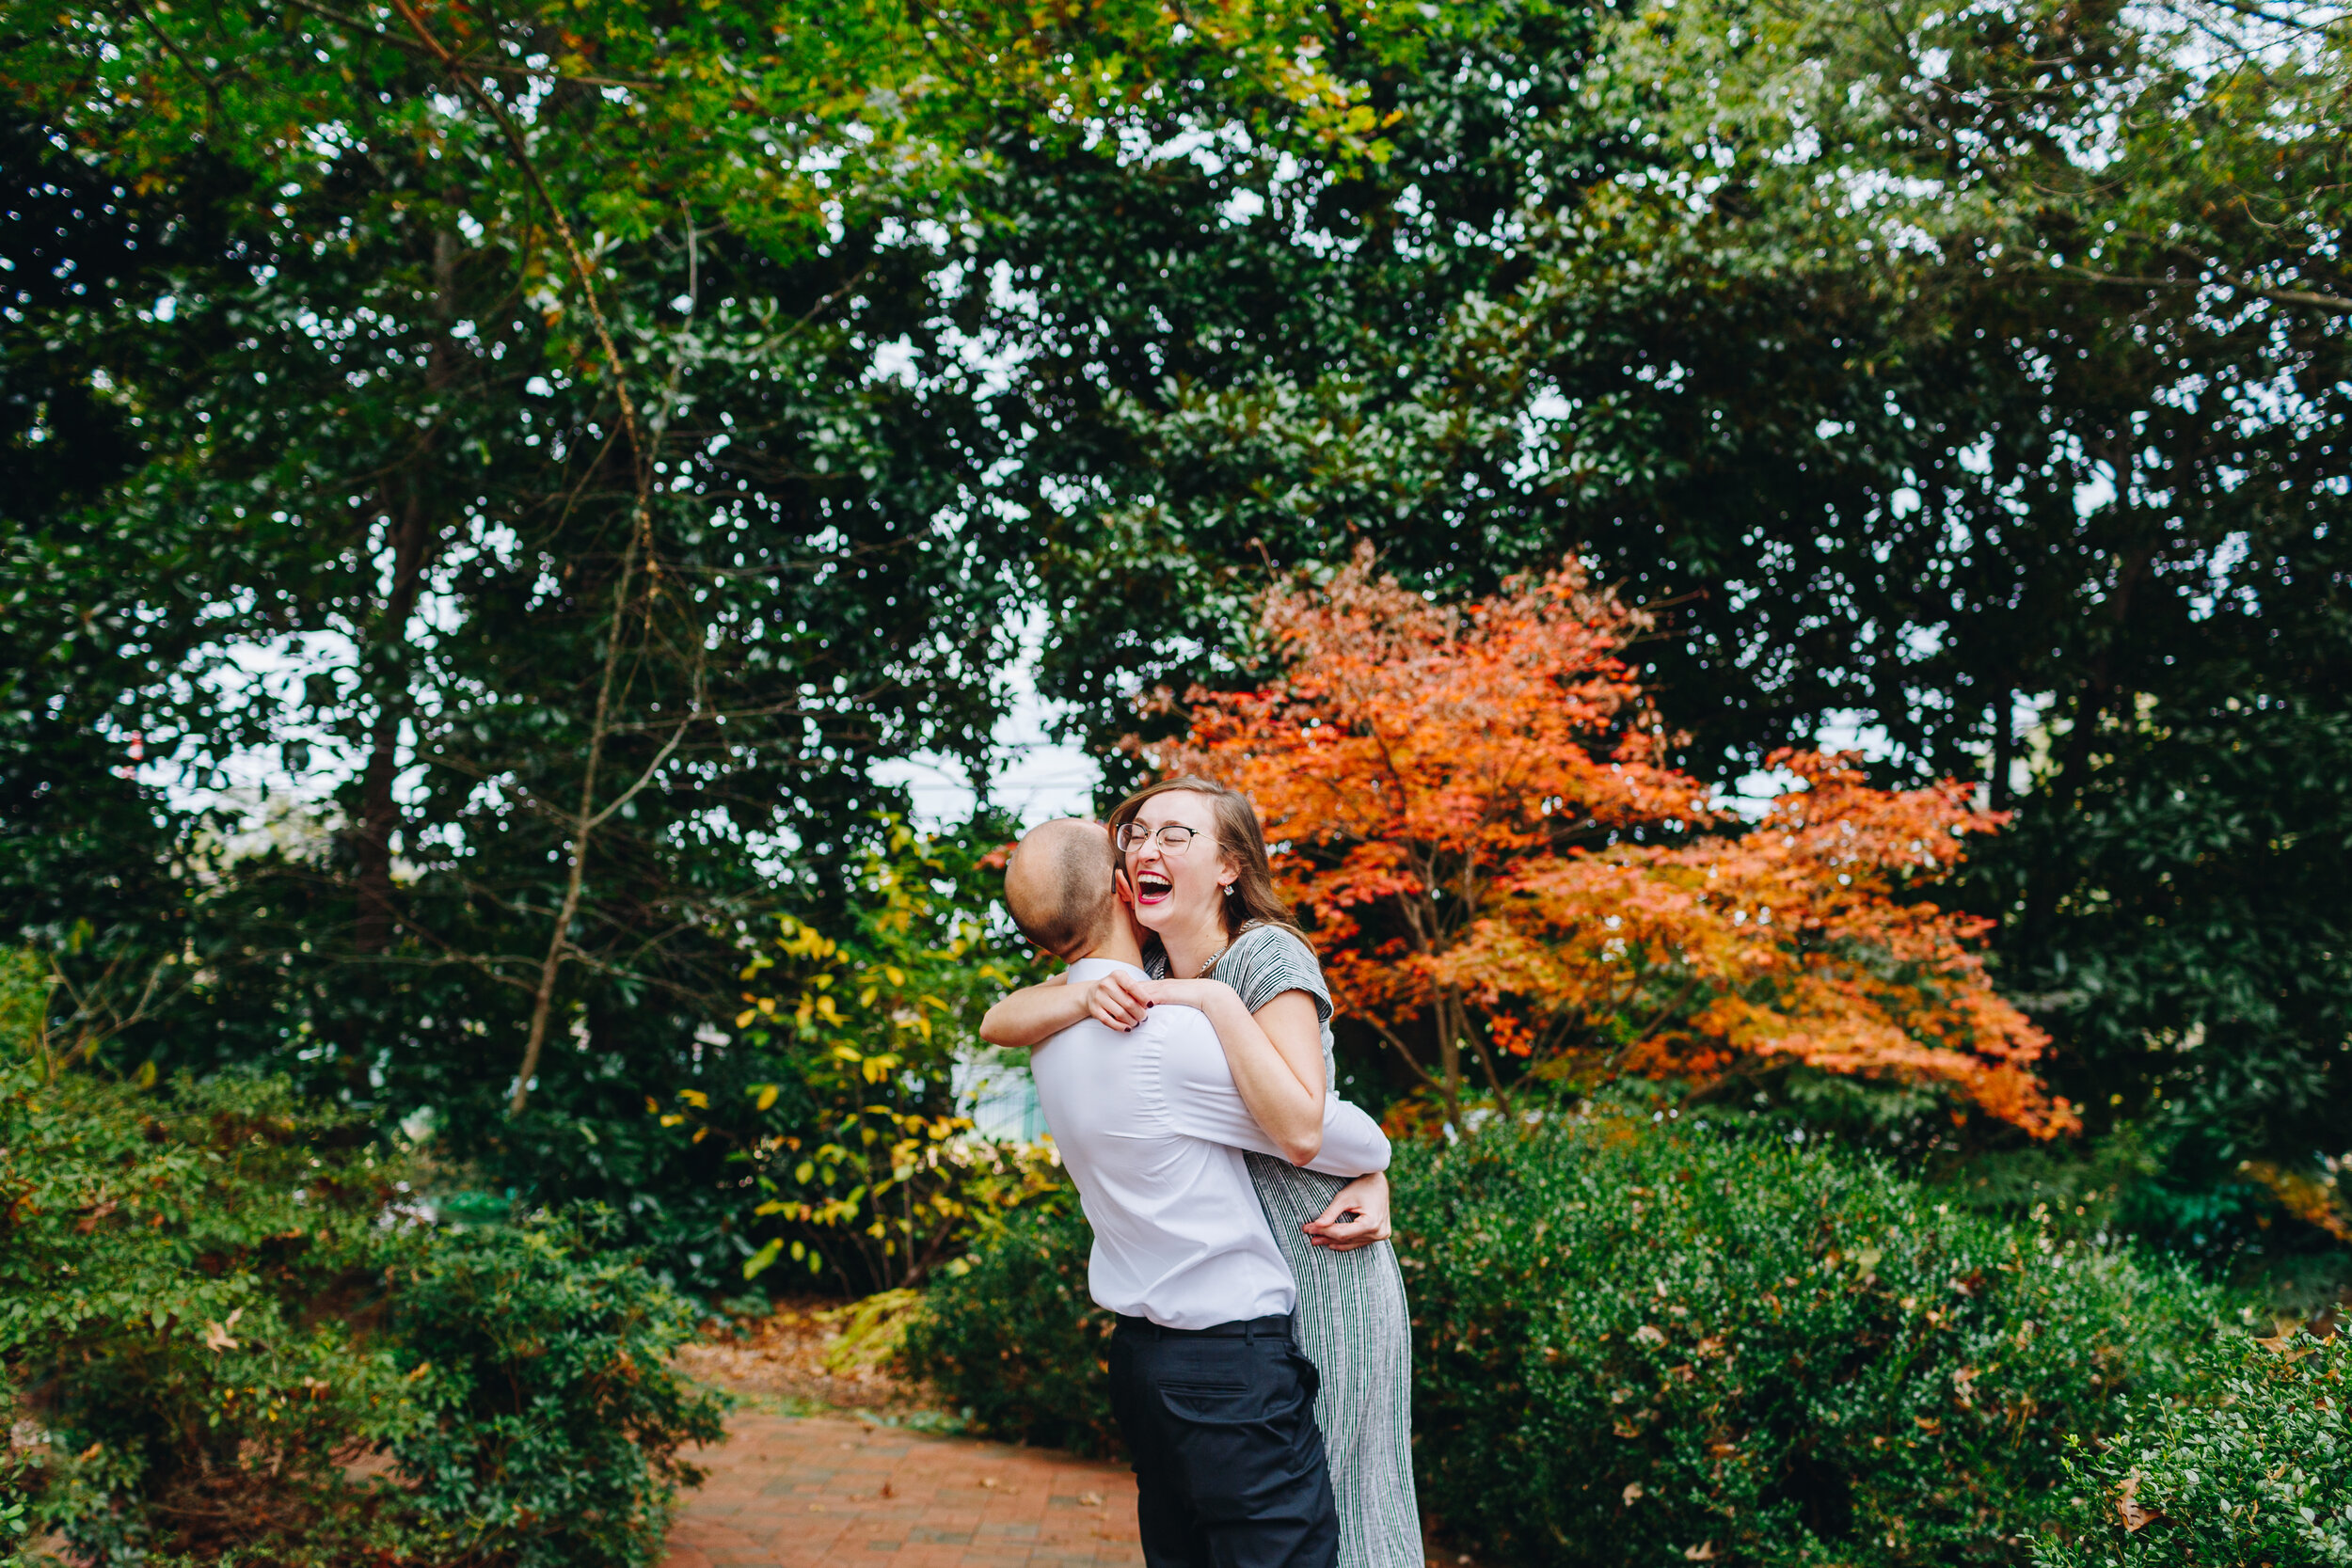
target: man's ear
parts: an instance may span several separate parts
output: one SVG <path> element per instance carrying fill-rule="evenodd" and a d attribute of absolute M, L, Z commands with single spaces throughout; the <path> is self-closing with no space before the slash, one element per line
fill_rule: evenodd
<path fill-rule="evenodd" d="M 1120 903 L 1132 905 L 1135 901 L 1133 889 L 1123 868 L 1115 868 L 1114 873 L 1115 895 Z"/>

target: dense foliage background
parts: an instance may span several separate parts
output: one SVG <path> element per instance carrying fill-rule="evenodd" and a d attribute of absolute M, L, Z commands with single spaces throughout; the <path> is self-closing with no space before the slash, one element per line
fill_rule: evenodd
<path fill-rule="evenodd" d="M 1110 742 L 1184 720 L 1134 705 L 1154 685 L 1247 686 L 1263 666 L 1248 602 L 1273 574 L 1327 570 L 1367 540 L 1407 585 L 1454 601 L 1574 553 L 1657 619 L 1634 655 L 1685 770 L 1731 789 L 1778 746 L 1870 738 L 1875 785 L 1963 779 L 2013 818 L 1949 894 L 1995 922 L 1994 982 L 2055 1037 L 2047 1074 L 2090 1126 L 2055 1151 L 1948 1117 L 1944 1101 L 1790 1071 L 1759 1084 L 1760 1115 L 1869 1142 L 1977 1202 L 2188 1252 L 2316 1307 L 2346 1276 L 2351 833 L 2352 608 L 2345 521 L 2344 18 L 2328 8 L 2086 4 L 1313 4 L 1211 8 L 1171 26 L 1157 7 L 566 6 L 150 8 L 8 0 L 0 149 L 0 931 L 50 967 L 49 1050 L 135 1072 L 279 1071 L 382 1134 L 402 1122 L 493 1191 L 605 1200 L 675 1277 L 714 1292 L 788 1262 L 856 1290 L 918 1277 L 965 1233 L 969 1177 L 903 1154 L 939 1144 L 981 977 L 957 990 L 887 976 L 1015 967 L 985 909 L 989 814 L 913 848 L 896 764 L 921 755 L 987 774 L 1023 644 L 1118 788 L 1136 764 Z M 1375 1103 L 1408 1086 L 1369 1039 L 1343 1039 L 1345 1080 Z"/>
<path fill-rule="evenodd" d="M 2193 1368 L 2189 1393 L 2169 1399 L 2143 1392 L 2128 1400 L 2115 1432 L 2094 1451 L 2087 1444 L 2067 1468 L 2073 1491 L 2060 1527 L 2037 1541 L 2035 1561 L 2046 1568 L 2229 1561 L 2340 1563 L 2352 1560 L 2352 1419 L 2345 1411 L 2343 1340 L 2283 1334 L 2253 1342 L 2225 1338 L 2203 1347 Z"/>
<path fill-rule="evenodd" d="M 1397 1187 L 1416 1312 L 1422 1484 L 1444 1531 L 1501 1561 L 2339 1561 L 2350 1550 L 2341 1355 L 2261 1322 L 2264 1306 L 2329 1327 L 2352 1282 L 2352 791 L 2345 11 L 2303 0 L 1301 0 L 709 4 L 0 0 L 0 1343 L 17 1410 L 0 1528 L 56 1528 L 93 1560 L 255 1552 L 274 1561 L 646 1562 L 719 1411 L 666 1365 L 704 1302 L 788 1285 L 921 1301 L 907 1354 L 989 1431 L 1098 1450 L 1109 1444 L 1078 1217 L 1048 1158 L 976 1135 L 977 1014 L 1033 968 L 992 908 L 1001 725 L 1032 683 L 1117 790 L 1254 712 L 1303 756 L 1358 717 L 1259 701 L 1302 655 L 1413 693 L 1400 626 L 1440 666 L 1529 675 L 1518 643 L 1475 658 L 1459 625 L 1586 623 L 1600 660 L 1548 664 L 1553 719 L 1431 745 L 1450 768 L 1516 736 L 1543 763 L 1494 811 L 1290 844 L 1343 989 L 1342 1085 L 1411 1132 Z M 1431 877 L 1358 899 L 1353 845 L 1438 845 L 1512 909 L 1505 920 Z M 1644 985 L 1597 876 L 1656 867 Z M 1436 1101 L 1376 1033 L 1438 997 Z M 1791 903 L 1795 865 L 1825 915 L 1740 930 L 1708 969 L 1693 936 Z M 968 821 L 914 820 L 914 768 L 969 778 Z M 1388 605 L 1366 639 L 1286 633 L 1347 594 Z M 1451 930 L 1413 987 L 1382 919 Z M 1800 949 L 1824 1028 L 1759 975 Z M 1292 809 L 1345 780 L 1291 769 Z"/>
<path fill-rule="evenodd" d="M 2256 34 L 2217 6 L 1589 7 L 1446 7 L 1408 60 L 1351 57 L 1393 121 L 1387 162 L 1348 168 L 1235 135 L 1208 158 L 1128 160 L 1103 150 L 1038 170 L 1041 411 L 1057 464 L 1085 472 L 1083 500 L 1057 516 L 1044 584 L 1058 627 L 1046 671 L 1103 738 L 1133 728 L 1120 680 L 1241 683 L 1253 654 L 1228 635 L 1265 562 L 1334 562 L 1363 536 L 1410 582 L 1467 594 L 1573 546 L 1665 615 L 1645 664 L 1695 768 L 1729 783 L 1780 744 L 1877 732 L 1883 784 L 1968 777 L 2017 820 L 1971 873 L 1973 906 L 1998 918 L 2005 983 L 2058 1038 L 2053 1076 L 2128 1177 L 2118 1223 L 2219 1259 L 2242 1247 L 2339 1259 L 2348 1213 L 2315 1155 L 2346 1148 L 2344 871 L 2346 674 L 2344 203 L 2325 150 L 2346 83 L 2341 13 L 2296 7 Z M 1939 1159 L 1960 1152 L 1937 1116 L 1870 1130 Z"/>

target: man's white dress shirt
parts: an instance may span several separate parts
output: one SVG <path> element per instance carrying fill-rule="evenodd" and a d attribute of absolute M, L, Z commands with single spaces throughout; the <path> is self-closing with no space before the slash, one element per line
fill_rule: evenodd
<path fill-rule="evenodd" d="M 1249 1181 L 1243 1150 L 1287 1158 L 1258 1125 L 1240 1097 L 1213 1024 L 1195 1008 L 1160 1006 L 1125 1034 L 1089 1019 L 1057 1034 L 1034 1053 L 1031 1065 L 1039 1098 L 1063 1163 L 1072 1174 L 1095 1237 L 1089 1270 L 1090 1293 L 1102 1307 L 1188 1330 L 1294 1311 L 1296 1287 Z M 1323 1149 L 1308 1168 L 1346 1178 L 1384 1170 L 1389 1163 L 1389 1142 L 1363 1111 L 1327 1093 Z M 1111 959 L 1086 959 L 1070 966 L 1067 983 L 1083 983 L 1124 968 L 1142 979 L 1142 970 Z"/>

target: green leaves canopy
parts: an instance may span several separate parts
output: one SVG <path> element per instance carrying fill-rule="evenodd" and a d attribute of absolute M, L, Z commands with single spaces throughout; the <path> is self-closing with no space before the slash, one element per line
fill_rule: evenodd
<path fill-rule="evenodd" d="M 1066 138 L 1161 71 L 1209 68 L 1305 103 L 1328 140 L 1364 139 L 1286 8 L 1205 14 L 1181 25 L 1140 4 L 1041 20 L 1023 8 L 543 7 L 10 8 L 9 507 L 0 777 L 10 805 L 0 870 L 11 922 L 58 956 L 67 1046 L 195 1066 L 275 1059 L 388 1120 L 428 1107 L 463 1151 L 532 1184 L 668 1202 L 658 1157 L 596 1164 L 634 1140 L 645 1089 L 723 1068 L 696 1034 L 736 1011 L 736 971 L 779 905 L 826 914 L 895 794 L 875 763 L 929 752 L 986 771 L 1023 547 L 995 495 L 1009 442 L 990 368 L 961 342 L 991 285 L 974 264 L 995 137 Z"/>
<path fill-rule="evenodd" d="M 0 868 L 11 919 L 63 954 L 81 1035 L 195 1061 L 283 1057 L 387 1115 L 440 1105 L 477 1149 L 544 1148 L 498 1117 L 515 1084 L 551 1127 L 621 1129 L 648 1079 L 692 1075 L 691 1030 L 732 1013 L 741 943 L 779 902 L 826 915 L 888 796 L 874 763 L 921 752 L 984 764 L 1023 612 L 1048 626 L 1043 684 L 1097 742 L 1132 728 L 1136 687 L 1248 677 L 1234 610 L 1266 568 L 1335 561 L 1359 532 L 1421 587 L 1467 594 L 1574 546 L 1666 613 L 1647 673 L 1697 765 L 1731 779 L 1784 741 L 1879 734 L 1888 783 L 1958 771 L 2020 816 L 1966 895 L 2003 922 L 2008 980 L 2061 1039 L 2060 1092 L 2152 1130 L 2166 1164 L 2140 1222 L 2223 1251 L 2252 1234 L 2240 1161 L 2299 1168 L 2346 1143 L 2343 791 L 2345 679 L 2344 195 L 2328 173 L 2344 87 L 2342 20 L 2310 8 L 1677 5 L 1648 10 L 1523 1 L 1444 7 L 1002 8 L 268 8 L 204 13 L 11 6 L 8 508 Z M 340 787 L 253 837 L 253 758 Z"/>
<path fill-rule="evenodd" d="M 2003 923 L 2004 977 L 2061 1040 L 2057 1087 L 2109 1120 L 2149 1120 L 2167 1165 L 2137 1221 L 2217 1251 L 2249 1241 L 2263 1198 L 2234 1175 L 2241 1159 L 2294 1164 L 2352 1145 L 2341 1077 L 2351 1021 L 2343 900 L 2352 820 L 2311 786 L 2335 775 L 2352 663 L 2352 568 L 2343 521 L 2347 368 L 2344 195 L 2328 171 L 2346 86 L 2344 21 L 2322 9 L 1838 5 L 1447 8 L 1411 58 L 1333 43 L 1386 117 L 1387 161 L 1341 168 L 1277 134 L 1187 145 L 1171 112 L 1152 161 L 1086 150 L 1038 161 L 1028 223 L 1006 253 L 1037 298 L 1006 330 L 1032 336 L 1033 462 L 1060 475 L 1041 580 L 1058 627 L 1046 674 L 1098 742 L 1138 727 L 1125 691 L 1252 678 L 1238 608 L 1264 570 L 1336 561 L 1359 533 L 1408 581 L 1460 595 L 1575 547 L 1665 613 L 1646 670 L 1695 767 L 1730 783 L 1780 744 L 1878 736 L 1884 783 L 1973 776 L 2017 827 L 1979 859 L 1967 899 Z"/>

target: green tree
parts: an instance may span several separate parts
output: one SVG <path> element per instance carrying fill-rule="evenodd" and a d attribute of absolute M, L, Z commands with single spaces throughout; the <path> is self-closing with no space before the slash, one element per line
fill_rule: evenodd
<path fill-rule="evenodd" d="M 1618 183 L 1595 214 L 1629 238 L 1562 263 L 1562 325 L 1589 335 L 1631 304 L 1661 323 L 1646 378 L 1597 367 L 1566 400 L 1604 407 L 1609 386 L 1685 459 L 1679 478 L 1647 490 L 1667 531 L 1629 508 L 1585 537 L 1669 593 L 1694 593 L 1657 664 L 1703 746 L 1860 714 L 1894 743 L 1890 770 L 1975 772 L 2019 830 L 1978 865 L 1978 907 L 2004 919 L 2005 974 L 2061 1041 L 2054 1085 L 2090 1106 L 2095 1126 L 2142 1120 L 2161 1167 L 2126 1219 L 2217 1254 L 2251 1240 L 2273 1205 L 2239 1173 L 2269 1162 L 2316 1175 L 2315 1156 L 2352 1144 L 2339 1077 L 2352 1014 L 2344 1010 L 2344 807 L 2314 782 L 2341 768 L 2352 638 L 2341 512 L 2347 301 L 2326 124 L 2346 86 L 2342 19 L 2313 8 L 2274 19 L 2198 5 L 2149 9 L 1705 8 L 1624 29 L 1616 90 L 1679 153 L 1680 178 Z M 1635 469 L 1618 467 L 1619 495 L 1645 493 Z M 2294 1227 L 2289 1249 L 2333 1241 Z M 1641 269 L 1673 279 L 1661 300 Z M 1740 302 L 1727 324 L 1708 296 Z"/>
<path fill-rule="evenodd" d="M 1239 608 L 1266 567 L 1338 560 L 1359 534 L 1409 583 L 1457 596 L 1575 548 L 1661 614 L 1643 658 L 1690 767 L 1728 783 L 1777 748 L 1873 728 L 1889 743 L 1879 783 L 1974 776 L 2018 824 L 1974 873 L 1977 907 L 2002 919 L 2003 976 L 2060 1041 L 2053 1083 L 2108 1124 L 2144 1121 L 2160 1171 L 2134 1222 L 2223 1253 L 2277 1209 L 2238 1169 L 2244 1160 L 2314 1173 L 2313 1152 L 2352 1147 L 2342 1085 L 2346 820 L 2336 791 L 2352 652 L 2341 476 L 2347 392 L 2343 193 L 2328 171 L 2345 84 L 2343 22 L 2316 8 L 2271 16 L 2198 3 L 2160 8 L 1680 6 L 1638 12 L 1534 4 L 1447 8 L 1412 54 L 1339 38 L 1334 51 L 1371 80 L 1390 157 L 1343 166 L 1212 85 L 1188 114 L 1137 126 L 1150 158 L 1097 147 L 1039 170 L 1025 313 L 1044 467 L 1082 477 L 1051 501 L 1041 590 L 1063 626 L 1047 675 L 1100 742 L 1137 726 L 1125 697 L 1141 686 L 1241 682 L 1254 657 Z M 1196 121 L 1251 126 L 1206 145 L 1183 130 Z M 1897 1119 L 1915 1148 L 1939 1136 L 1931 1118 Z"/>
<path fill-rule="evenodd" d="M 961 333 L 991 287 L 974 266 L 994 138 L 1080 136 L 1096 103 L 1212 58 L 1358 136 L 1291 8 L 1207 12 L 1184 24 L 1132 3 L 1060 19 L 987 4 L 922 13 L 854 4 L 671 12 L 624 4 L 115 10 L 65 2 L 8 6 L 17 210 L 6 354 L 29 375 L 11 383 L 4 711 L 8 919 L 53 955 L 73 1047 L 200 1068 L 265 1059 L 386 1120 L 431 1108 L 457 1151 L 516 1180 L 628 1196 L 696 1183 L 632 1157 L 591 1177 L 598 1159 L 635 1143 L 647 1088 L 743 1074 L 708 1033 L 736 1010 L 737 971 L 776 909 L 837 913 L 890 790 L 876 763 L 929 751 L 986 770 L 1023 545 L 992 499 L 1009 435 Z"/>

